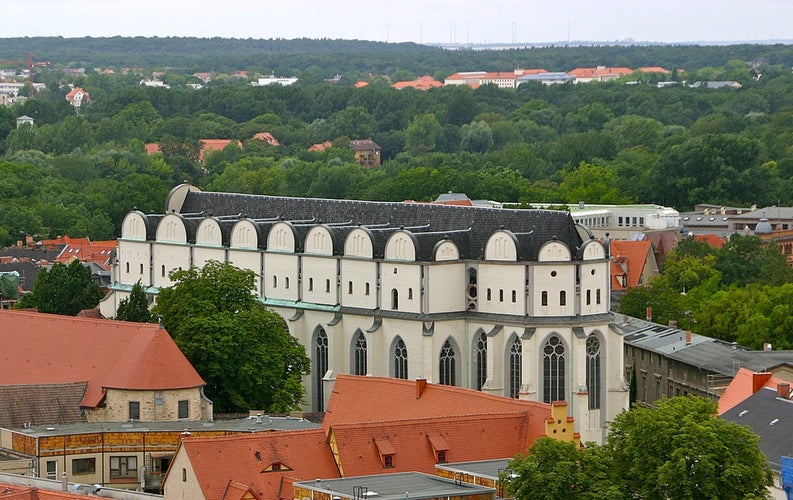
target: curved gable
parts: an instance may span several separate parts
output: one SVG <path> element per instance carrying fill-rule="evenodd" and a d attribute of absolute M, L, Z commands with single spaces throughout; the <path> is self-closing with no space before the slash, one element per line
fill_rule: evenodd
<path fill-rule="evenodd" d="M 279 222 L 270 229 L 267 240 L 267 248 L 268 250 L 294 253 L 296 248 L 296 241 L 295 232 L 293 226 L 286 222 Z"/>
<path fill-rule="evenodd" d="M 222 230 L 217 219 L 209 217 L 202 220 L 199 224 L 196 233 L 196 245 L 213 246 L 222 246 Z"/>
<path fill-rule="evenodd" d="M 397 231 L 387 241 L 385 249 L 385 259 L 390 260 L 415 261 L 417 253 L 416 243 L 411 234 L 406 231 Z"/>
<path fill-rule="evenodd" d="M 321 226 L 313 226 L 306 235 L 304 246 L 304 253 L 308 254 L 323 255 L 333 255 L 333 239 L 327 227 Z"/>
<path fill-rule="evenodd" d="M 358 257 L 370 259 L 374 257 L 373 249 L 374 249 L 372 236 L 371 232 L 363 228 L 356 228 L 349 233 L 345 241 L 344 248 L 344 255 L 348 257 Z"/>
<path fill-rule="evenodd" d="M 132 211 L 127 214 L 122 222 L 121 235 L 122 239 L 138 240 L 145 241 L 147 238 L 148 220 L 142 212 L 138 211 Z"/>
<path fill-rule="evenodd" d="M 555 240 L 545 243 L 540 249 L 538 259 L 540 261 L 570 261 L 572 258 L 571 253 L 567 245 L 560 241 Z"/>
<path fill-rule="evenodd" d="M 238 248 L 255 249 L 258 247 L 259 235 L 259 229 L 255 222 L 249 219 L 242 219 L 234 224 L 230 237 L 230 246 L 233 248 Z"/>
<path fill-rule="evenodd" d="M 591 240 L 584 243 L 583 248 L 582 256 L 584 261 L 591 260 L 601 260 L 606 258 L 605 248 L 601 242 L 595 240 Z"/>
<path fill-rule="evenodd" d="M 505 230 L 500 230 L 492 233 L 486 244 L 484 256 L 485 260 L 492 261 L 517 261 L 517 239 L 512 232 Z"/>
<path fill-rule="evenodd" d="M 436 244 L 434 251 L 434 257 L 436 261 L 441 261 L 460 260 L 460 251 L 456 244 L 449 240 L 444 240 Z"/>
<path fill-rule="evenodd" d="M 187 229 L 183 217 L 178 214 L 167 214 L 160 222 L 157 228 L 156 235 L 156 242 L 163 242 L 180 243 L 184 244 L 187 243 Z"/>

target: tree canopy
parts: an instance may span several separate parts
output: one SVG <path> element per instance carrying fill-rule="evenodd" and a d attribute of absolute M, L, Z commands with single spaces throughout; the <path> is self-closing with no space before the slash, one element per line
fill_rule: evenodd
<path fill-rule="evenodd" d="M 82 310 L 95 308 L 104 295 L 102 289 L 93 281 L 90 269 L 75 259 L 67 265 L 55 262 L 49 270 L 44 269 L 39 273 L 36 283 L 31 293 L 24 294 L 15 308 L 36 308 L 39 312 L 75 316 Z"/>
<path fill-rule="evenodd" d="M 121 300 L 118 306 L 115 319 L 123 321 L 142 322 L 147 322 L 151 321 L 151 313 L 149 309 L 148 299 L 139 280 L 132 288 L 130 294 L 127 298 Z"/>
<path fill-rule="evenodd" d="M 206 382 L 206 392 L 217 412 L 236 412 L 254 409 L 270 412 L 286 412 L 298 408 L 303 398 L 302 376 L 309 373 L 310 365 L 303 346 L 290 334 L 284 321 L 278 314 L 269 311 L 254 296 L 255 276 L 252 271 L 239 269 L 229 264 L 210 261 L 204 267 L 172 272 L 170 277 L 174 285 L 161 290 L 152 312 L 161 322 L 183 352 Z"/>
<path fill-rule="evenodd" d="M 766 488 L 772 484 L 772 474 L 766 458 L 759 448 L 759 437 L 746 427 L 716 417 L 716 402 L 703 398 L 688 396 L 660 400 L 655 408 L 638 406 L 617 416 L 610 426 L 607 441 L 602 447 L 590 442 L 582 449 L 572 444 L 545 438 L 536 441 L 526 454 L 514 458 L 499 479 L 517 500 L 536 498 L 560 499 L 624 499 L 641 498 L 662 500 L 667 499 L 765 499 L 769 496 Z"/>

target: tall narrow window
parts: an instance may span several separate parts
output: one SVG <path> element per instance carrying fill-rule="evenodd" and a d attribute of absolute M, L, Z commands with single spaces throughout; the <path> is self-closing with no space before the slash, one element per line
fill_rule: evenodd
<path fill-rule="evenodd" d="M 394 378 L 407 379 L 408 377 L 408 355 L 406 346 L 404 342 L 401 338 L 398 338 L 394 344 L 393 360 L 394 364 Z"/>
<path fill-rule="evenodd" d="M 487 295 L 487 301 L 491 301 L 492 299 L 492 291 L 489 287 L 487 290 L 486 297 Z"/>
<path fill-rule="evenodd" d="M 126 273 L 129 273 L 130 271 L 130 263 L 128 262 L 127 261 L 125 267 Z"/>
<path fill-rule="evenodd" d="M 546 291 L 542 291 L 541 294 L 541 305 L 543 306 L 547 306 L 548 304 L 548 292 Z"/>
<path fill-rule="evenodd" d="M 140 420 L 140 401 L 128 401 L 129 417 L 130 420 Z"/>
<path fill-rule="evenodd" d="M 554 335 L 549 338 L 546 342 L 543 349 L 543 402 L 550 403 L 554 401 L 565 401 L 565 350 L 560 338 Z"/>
<path fill-rule="evenodd" d="M 313 280 L 314 279 L 310 277 L 308 281 L 308 291 L 313 291 L 314 285 Z"/>
<path fill-rule="evenodd" d="M 560 290 L 559 300 L 560 306 L 566 306 L 566 292 L 567 291 L 563 290 L 561 292 Z"/>
<path fill-rule="evenodd" d="M 509 396 L 512 398 L 517 398 L 519 393 L 522 377 L 522 345 L 519 339 L 515 338 L 510 348 L 509 361 Z"/>
<path fill-rule="evenodd" d="M 592 290 L 588 289 L 586 291 L 586 305 L 591 305 L 591 291 Z"/>
<path fill-rule="evenodd" d="M 391 303 L 391 308 L 394 310 L 398 310 L 399 306 L 399 294 L 398 290 L 394 289 L 392 289 L 391 298 L 392 298 Z"/>
<path fill-rule="evenodd" d="M 326 279 L 326 283 L 325 292 L 328 293 L 329 293 L 331 288 L 331 284 L 330 279 Z"/>
<path fill-rule="evenodd" d="M 363 333 L 359 331 L 355 341 L 354 354 L 354 374 L 363 376 L 367 374 L 367 342 Z"/>
<path fill-rule="evenodd" d="M 594 335 L 587 337 L 586 346 L 586 381 L 588 392 L 588 399 L 589 409 L 599 409 L 601 402 L 600 398 L 601 390 L 601 353 L 600 340 Z"/>
<path fill-rule="evenodd" d="M 324 376 L 328 369 L 328 338 L 326 332 L 321 328 L 316 336 L 314 348 L 313 372 L 314 376 L 315 411 L 320 412 L 324 411 L 324 391 L 323 382 Z"/>
<path fill-rule="evenodd" d="M 516 303 L 517 295 L 517 294 L 516 290 L 512 290 L 511 293 L 511 295 L 512 303 Z"/>
<path fill-rule="evenodd" d="M 454 349 L 449 340 L 446 340 L 441 350 L 439 367 L 440 369 L 440 375 L 439 380 L 441 385 L 449 385 L 454 386 L 455 384 L 456 355 Z"/>
<path fill-rule="evenodd" d="M 189 418 L 189 400 L 178 400 L 178 419 L 185 419 Z"/>
<path fill-rule="evenodd" d="M 166 267 L 167 266 L 163 265 L 161 267 L 161 276 L 164 277 L 166 276 Z"/>
<path fill-rule="evenodd" d="M 408 300 L 412 300 L 413 298 L 413 291 L 412 287 L 410 288 L 408 288 Z"/>
<path fill-rule="evenodd" d="M 348 294 L 353 294 L 353 283 L 352 281 L 348 281 Z"/>
<path fill-rule="evenodd" d="M 596 304 L 599 305 L 601 304 L 601 289 L 597 288 L 599 289 L 596 289 Z"/>
<path fill-rule="evenodd" d="M 143 273 L 144 268 L 142 262 L 139 266 L 141 276 Z"/>
<path fill-rule="evenodd" d="M 273 275 L 273 288 L 277 288 L 277 276 Z"/>
<path fill-rule="evenodd" d="M 285 289 L 289 289 L 290 285 L 290 281 L 289 277 L 285 277 L 284 283 L 284 287 Z"/>
<path fill-rule="evenodd" d="M 503 289 L 499 289 L 499 302 L 503 302 L 504 300 L 504 291 Z"/>
<path fill-rule="evenodd" d="M 367 282 L 365 285 L 365 295 L 370 295 L 370 283 Z"/>
<path fill-rule="evenodd" d="M 477 337 L 475 349 L 476 363 L 476 389 L 481 390 L 485 383 L 487 378 L 487 335 L 482 331 Z"/>

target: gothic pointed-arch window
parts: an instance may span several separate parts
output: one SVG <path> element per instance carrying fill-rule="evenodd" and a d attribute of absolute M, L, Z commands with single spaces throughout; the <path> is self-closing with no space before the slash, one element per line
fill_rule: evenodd
<path fill-rule="evenodd" d="M 522 345 L 519 339 L 515 337 L 510 348 L 509 359 L 509 396 L 512 398 L 517 398 L 519 393 L 522 379 Z"/>
<path fill-rule="evenodd" d="M 550 336 L 544 345 L 542 354 L 543 358 L 543 402 L 550 403 L 554 401 L 565 401 L 565 348 L 561 340 L 557 335 Z"/>
<path fill-rule="evenodd" d="M 408 354 L 406 346 L 404 342 L 401 338 L 397 338 L 394 344 L 392 355 L 393 365 L 393 375 L 395 378 L 406 379 L 408 378 Z"/>
<path fill-rule="evenodd" d="M 354 348 L 354 374 L 363 376 L 367 374 L 367 342 L 363 332 L 359 331 L 356 337 Z"/>
<path fill-rule="evenodd" d="M 448 339 L 446 340 L 441 350 L 439 365 L 440 373 L 439 380 L 440 384 L 453 386 L 456 385 L 455 375 L 456 365 L 456 354 L 454 348 Z"/>
<path fill-rule="evenodd" d="M 487 335 L 481 331 L 476 340 L 475 350 L 476 362 L 476 389 L 481 390 L 485 383 L 487 378 Z"/>
<path fill-rule="evenodd" d="M 599 338 L 594 335 L 587 337 L 586 346 L 586 383 L 588 391 L 588 401 L 589 409 L 599 409 L 601 404 L 601 347 Z"/>
<path fill-rule="evenodd" d="M 393 310 L 398 310 L 399 304 L 399 293 L 397 289 L 392 289 L 391 298 L 391 305 Z"/>
<path fill-rule="evenodd" d="M 314 375 L 314 394 L 315 398 L 314 405 L 315 411 L 320 412 L 324 411 L 324 391 L 323 382 L 324 376 L 328 369 L 328 338 L 324 329 L 320 329 L 316 335 L 314 346 L 314 351 L 312 372 Z"/>

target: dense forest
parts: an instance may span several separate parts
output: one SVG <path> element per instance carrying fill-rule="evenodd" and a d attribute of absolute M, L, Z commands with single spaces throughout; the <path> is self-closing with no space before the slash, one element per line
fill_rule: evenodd
<path fill-rule="evenodd" d="M 0 245 L 11 244 L 23 234 L 88 236 L 95 239 L 116 238 L 123 215 L 133 208 L 158 213 L 169 189 L 185 179 L 207 190 L 375 200 L 430 200 L 447 191 L 464 192 L 472 198 L 511 202 L 592 203 L 655 202 L 685 210 L 700 202 L 739 206 L 793 204 L 793 49 L 789 46 L 753 46 L 552 47 L 503 51 L 449 51 L 413 44 L 320 40 L 120 39 L 0 38 L 0 59 L 21 60 L 29 50 L 53 65 L 38 69 L 34 79 L 47 87 L 27 102 L 0 109 Z M 522 84 L 518 89 L 445 87 L 425 91 L 392 89 L 390 83 L 429 74 L 441 79 L 456 71 L 543 68 L 554 72 L 593 66 L 666 66 L 671 74 L 635 73 L 614 82 L 558 85 Z M 382 166 L 366 169 L 354 163 L 348 140 L 370 138 L 382 147 Z M 292 86 L 250 86 L 255 74 L 273 74 L 300 77 Z M 236 139 L 241 143 L 199 158 L 200 139 Z M 64 100 L 71 85 L 89 91 L 92 102 L 77 111 Z M 684 83 L 719 80 L 739 81 L 741 88 L 694 88 Z M 212 71 L 215 77 L 201 89 L 193 88 L 195 71 Z M 165 71 L 161 78 L 170 88 L 140 86 L 155 71 Z M 272 132 L 280 147 L 252 138 L 258 132 Z M 331 140 L 334 146 L 320 152 L 308 152 L 309 145 Z M 32 116 L 36 125 L 15 128 L 17 116 Z M 159 143 L 162 154 L 147 155 L 144 144 Z M 678 84 L 658 88 L 656 81 L 676 80 Z M 248 70 L 249 79 L 234 78 L 234 72 Z M 85 66 L 84 75 L 65 70 Z M 338 84 L 324 81 L 339 74 Z M 355 88 L 361 79 L 370 85 Z"/>

